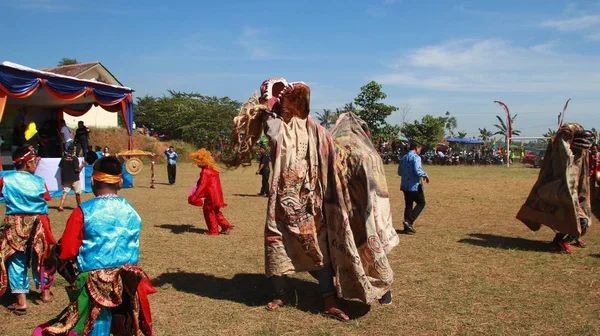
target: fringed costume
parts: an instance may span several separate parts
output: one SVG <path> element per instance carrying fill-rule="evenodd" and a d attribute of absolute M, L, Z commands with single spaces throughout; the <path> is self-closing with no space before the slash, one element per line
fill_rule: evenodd
<path fill-rule="evenodd" d="M 288 83 L 283 79 L 272 79 L 263 82 L 260 98 L 255 95 L 243 106 L 239 116 L 235 120 L 239 151 L 250 148 L 258 139 L 263 128 L 272 149 L 273 175 L 265 229 L 265 270 L 267 276 L 277 278 L 297 272 L 309 271 L 319 280 L 323 297 L 329 296 L 326 278 L 335 276 L 335 289 L 338 296 L 348 299 L 358 299 L 366 303 L 379 299 L 390 290 L 394 275 L 386 255 L 400 242 L 392 224 L 388 191 L 382 161 L 364 130 L 364 122 L 351 113 L 341 115 L 333 128 L 328 132 L 309 116 L 310 88 L 302 82 Z M 283 294 L 278 286 L 275 280 L 276 293 Z"/>
<path fill-rule="evenodd" d="M 548 145 L 538 178 L 527 199 L 516 216 L 533 231 L 537 231 L 544 225 L 552 229 L 557 233 L 553 242 L 555 249 L 564 252 L 571 252 L 569 243 L 574 240 L 580 243 L 579 237 L 583 236 L 591 223 L 591 216 L 588 153 L 591 143 L 592 133 L 585 130 L 581 125 L 574 123 L 567 123 L 560 128 L 556 135 Z"/>

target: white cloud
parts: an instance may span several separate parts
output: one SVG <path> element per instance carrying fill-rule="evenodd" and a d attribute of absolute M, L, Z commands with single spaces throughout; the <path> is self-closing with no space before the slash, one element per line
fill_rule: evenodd
<path fill-rule="evenodd" d="M 532 46 L 531 49 L 532 50 L 539 53 L 544 53 L 551 52 L 555 49 L 554 48 L 558 46 L 559 42 L 558 40 L 552 40 L 545 43 Z"/>
<path fill-rule="evenodd" d="M 381 17 L 386 15 L 389 7 L 399 2 L 401 0 L 375 0 L 374 3 L 367 7 L 366 12 L 368 15 L 376 17 Z"/>
<path fill-rule="evenodd" d="M 259 59 L 262 58 L 270 58 L 272 54 L 272 50 L 268 47 L 269 43 L 263 38 L 267 31 L 263 29 L 259 29 L 250 27 L 244 27 L 242 31 L 241 35 L 237 43 L 243 47 L 251 58 Z"/>
<path fill-rule="evenodd" d="M 540 26 L 545 27 L 554 28 L 561 31 L 578 31 L 587 29 L 595 26 L 600 24 L 600 15 L 586 15 L 578 17 L 568 19 L 558 20 L 547 20 L 541 23 Z"/>
<path fill-rule="evenodd" d="M 600 90 L 600 58 L 594 55 L 584 56 L 549 52 L 557 45 L 556 41 L 525 47 L 516 46 L 505 40 L 493 39 L 485 40 L 460 40 L 411 50 L 393 65 L 390 73 L 375 76 L 376 81 L 386 84 L 445 91 L 492 92 L 539 92 L 558 91 L 571 92 L 575 91 L 592 92 Z"/>
<path fill-rule="evenodd" d="M 597 34 L 590 34 L 585 36 L 586 39 L 590 41 L 600 41 L 600 33 L 595 33 Z"/>

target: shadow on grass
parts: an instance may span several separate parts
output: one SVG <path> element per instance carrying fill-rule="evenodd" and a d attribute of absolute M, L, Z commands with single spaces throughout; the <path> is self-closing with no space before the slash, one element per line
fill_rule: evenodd
<path fill-rule="evenodd" d="M 74 210 L 74 207 L 68 206 L 64 206 L 63 209 L 66 210 Z M 47 208 L 51 209 L 58 210 L 58 206 L 50 206 Z"/>
<path fill-rule="evenodd" d="M 264 195 L 252 194 L 232 194 L 233 196 L 248 197 L 260 197 L 265 198 L 265 196 Z"/>
<path fill-rule="evenodd" d="M 600 219 L 600 200 L 598 199 L 596 199 L 591 202 L 591 207 L 593 215 L 597 218 L 595 219 Z"/>
<path fill-rule="evenodd" d="M 474 238 L 465 238 L 458 241 L 460 243 L 473 245 L 482 247 L 502 249 L 511 250 L 516 249 L 524 251 L 553 252 L 550 242 L 521 238 L 500 236 L 491 234 L 474 233 L 468 235 Z"/>
<path fill-rule="evenodd" d="M 263 308 L 273 297 L 273 293 L 270 280 L 266 278 L 264 274 L 254 274 L 240 273 L 235 275 L 232 279 L 220 278 L 208 274 L 198 273 L 191 273 L 179 271 L 163 273 L 152 281 L 153 285 L 158 288 L 166 284 L 172 285 L 175 290 L 213 299 L 236 302 L 252 307 Z M 319 293 L 319 285 L 315 283 L 290 277 L 287 282 L 291 299 L 290 305 L 302 311 L 315 313 L 321 311 L 323 306 L 323 301 Z M 352 319 L 360 318 L 370 311 L 370 306 L 360 302 L 339 300 L 340 308 Z"/>
<path fill-rule="evenodd" d="M 590 254 L 589 256 L 597 258 L 600 258 L 600 254 Z"/>
<path fill-rule="evenodd" d="M 155 225 L 155 227 L 171 230 L 171 232 L 175 234 L 192 233 L 196 233 L 203 234 L 209 230 L 198 228 L 192 225 L 188 224 L 162 224 L 160 225 Z"/>

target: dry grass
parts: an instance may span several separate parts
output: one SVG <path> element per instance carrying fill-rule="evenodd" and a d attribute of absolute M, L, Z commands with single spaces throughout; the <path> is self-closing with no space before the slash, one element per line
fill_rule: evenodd
<path fill-rule="evenodd" d="M 134 131 L 133 140 L 134 149 L 142 150 L 158 154 L 157 163 L 166 163 L 166 158 L 162 154 L 166 148 L 172 144 L 179 155 L 178 161 L 185 162 L 189 162 L 188 154 L 196 150 L 194 146 L 179 140 L 167 141 L 159 141 L 155 138 L 142 135 L 138 130 Z M 91 128 L 90 137 L 90 145 L 103 147 L 108 146 L 111 153 L 115 154 L 127 150 L 127 145 L 130 141 L 126 131 L 122 128 Z M 150 160 L 143 158 L 144 162 Z"/>
<path fill-rule="evenodd" d="M 263 275 L 263 227 L 266 199 L 253 196 L 260 188 L 260 178 L 254 175 L 255 167 L 222 173 L 227 206 L 223 213 L 236 227 L 232 235 L 215 237 L 201 235 L 206 227 L 200 209 L 188 205 L 186 199 L 199 170 L 188 164 L 181 164 L 177 184 L 173 186 L 158 184 L 156 191 L 146 187 L 147 176 L 136 178 L 137 188 L 122 191 L 122 195 L 132 202 L 144 220 L 141 242 L 141 265 L 154 280 L 158 293 L 151 297 L 156 335 L 594 335 L 600 334 L 600 240 L 593 225 L 586 240 L 589 247 L 569 255 L 550 254 L 548 242 L 554 234 L 545 228 L 535 234 L 513 218 L 536 178 L 537 170 L 527 168 L 479 167 L 425 167 L 432 177 L 432 183 L 426 187 L 427 206 L 415 227 L 419 233 L 413 236 L 401 236 L 401 243 L 390 255 L 396 276 L 393 306 L 368 306 L 351 302 L 343 304 L 355 320 L 345 324 L 319 317 L 320 302 L 316 282 L 304 274 L 295 276 L 293 283 L 298 292 L 296 305 L 276 312 L 266 312 L 262 307 L 271 297 L 270 285 Z M 49 319 L 65 307 L 67 300 L 60 280 L 55 289 L 56 301 L 44 306 L 31 305 L 27 317 L 14 317 L 0 310 L 0 335 L 29 335 L 34 326 Z M 389 165 L 388 177 L 396 227 L 400 227 L 404 202 L 398 187 L 400 179 L 395 176 L 395 166 Z M 60 237 L 68 214 L 51 210 L 51 217 L 55 234 Z M 166 167 L 158 165 L 158 182 L 166 182 Z"/>

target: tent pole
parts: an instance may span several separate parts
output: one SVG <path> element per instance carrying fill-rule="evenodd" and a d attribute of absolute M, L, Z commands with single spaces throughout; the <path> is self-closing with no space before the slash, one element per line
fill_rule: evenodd
<path fill-rule="evenodd" d="M 2 121 L 3 115 L 7 100 L 7 95 L 3 92 L 0 89 L 0 122 Z M 0 157 L 0 171 L 3 171 L 3 166 L 1 160 L 1 155 Z"/>

